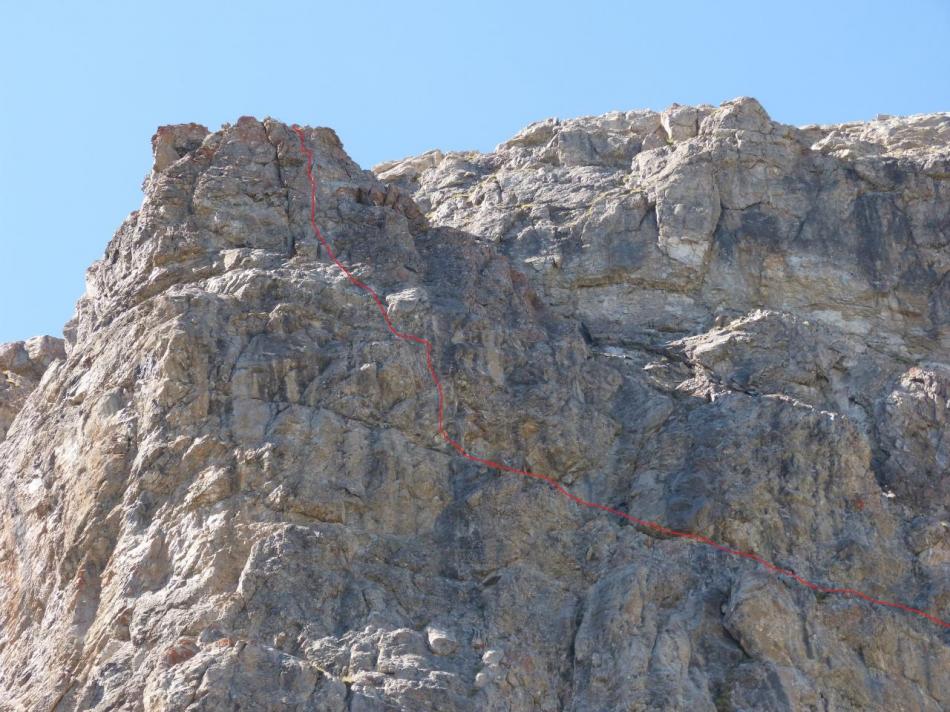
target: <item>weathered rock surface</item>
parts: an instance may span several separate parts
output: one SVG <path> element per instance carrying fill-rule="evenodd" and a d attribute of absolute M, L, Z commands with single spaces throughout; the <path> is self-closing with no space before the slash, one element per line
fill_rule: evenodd
<path fill-rule="evenodd" d="M 195 124 L 160 128 L 142 209 L 130 216 L 91 270 L 63 351 L 53 342 L 2 347 L 0 370 L 27 380 L 0 393 L 6 438 L 0 444 L 0 708 L 15 710 L 615 710 L 942 710 L 950 706 L 950 632 L 914 614 L 810 590 L 750 562 L 577 506 L 537 482 L 495 472 L 457 457 L 437 435 L 436 396 L 419 346 L 392 338 L 368 297 L 347 282 L 310 235 L 306 158 L 288 126 L 246 117 L 213 133 Z M 677 107 L 533 124 L 490 154 L 433 152 L 363 171 L 348 158 L 332 130 L 305 130 L 318 167 L 317 221 L 344 262 L 381 294 L 396 327 L 430 338 L 445 390 L 445 427 L 473 454 L 548 473 L 580 496 L 750 551 L 824 585 L 844 586 L 950 618 L 950 362 L 950 115 L 882 119 L 862 124 L 796 128 L 773 123 L 757 101 L 739 98 L 720 107 Z"/>
<path fill-rule="evenodd" d="M 4 438 L 13 420 L 23 405 L 27 397 L 38 384 L 46 370 L 53 361 L 65 358 L 64 343 L 62 339 L 46 336 L 42 336 L 19 342 L 0 344 L 0 441 Z"/>

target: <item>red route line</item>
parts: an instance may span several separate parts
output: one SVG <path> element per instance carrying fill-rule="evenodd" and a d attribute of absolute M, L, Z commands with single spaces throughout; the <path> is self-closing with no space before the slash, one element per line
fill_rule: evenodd
<path fill-rule="evenodd" d="M 874 604 L 901 610 L 916 615 L 944 628 L 950 628 L 950 622 L 916 608 L 900 603 L 878 599 L 853 589 L 820 585 L 802 577 L 791 570 L 783 568 L 751 552 L 741 551 L 719 543 L 703 535 L 669 528 L 653 521 L 640 519 L 620 510 L 595 502 L 588 501 L 574 494 L 549 475 L 516 468 L 470 454 L 446 432 L 443 421 L 444 399 L 442 383 L 434 367 L 432 357 L 433 345 L 427 338 L 399 331 L 392 324 L 385 305 L 374 289 L 354 276 L 338 258 L 318 226 L 316 220 L 316 182 L 313 172 L 314 153 L 307 147 L 303 130 L 295 124 L 292 128 L 299 138 L 301 148 L 307 157 L 307 173 L 310 185 L 310 221 L 312 230 L 333 261 L 352 284 L 368 293 L 375 303 L 389 331 L 397 338 L 424 346 L 427 369 L 435 385 L 438 396 L 438 433 L 463 458 L 492 469 L 542 481 L 562 495 L 581 506 L 606 512 L 667 536 L 686 539 L 701 543 L 733 556 L 745 558 L 755 562 L 774 574 L 786 577 L 816 592 L 855 598 Z"/>

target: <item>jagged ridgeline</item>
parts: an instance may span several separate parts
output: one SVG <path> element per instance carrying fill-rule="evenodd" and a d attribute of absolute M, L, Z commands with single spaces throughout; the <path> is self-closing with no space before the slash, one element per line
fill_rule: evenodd
<path fill-rule="evenodd" d="M 934 619 L 808 588 L 750 561 L 574 504 L 545 485 L 461 459 L 439 436 L 435 392 L 420 346 L 393 338 L 368 296 L 348 282 L 311 233 L 307 157 L 289 125 L 246 117 L 213 133 L 195 124 L 159 128 L 144 199 L 93 266 L 64 342 L 46 337 L 0 349 L 0 710 L 199 712 L 220 710 L 602 712 L 641 710 L 945 710 L 950 703 L 950 573 L 950 113 L 801 128 L 778 124 L 753 99 L 533 124 L 491 153 L 435 151 L 363 171 L 330 129 L 302 129 L 315 158 L 317 223 L 345 265 L 380 294 L 397 329 L 427 338 L 444 388 L 446 431 L 474 455 L 550 475 L 577 496 L 757 555 L 825 587 L 846 587 L 925 611 Z"/>

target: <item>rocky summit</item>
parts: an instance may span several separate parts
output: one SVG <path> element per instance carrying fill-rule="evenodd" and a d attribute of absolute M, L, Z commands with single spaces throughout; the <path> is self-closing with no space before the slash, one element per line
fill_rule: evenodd
<path fill-rule="evenodd" d="M 46 337 L 0 347 L 0 709 L 15 711 L 504 711 L 947 710 L 950 698 L 950 113 L 797 128 L 772 121 L 758 101 L 744 97 L 721 104 L 533 123 L 491 153 L 435 151 L 363 170 L 349 158 L 335 132 L 245 117 L 214 132 L 195 124 L 160 127 L 143 199 L 87 273 L 87 287 L 61 340 Z M 547 475 L 568 492 L 661 528 L 580 505 L 550 485 L 464 459 L 440 436 L 436 392 L 421 345 L 393 337 L 369 295 L 349 282 L 311 230 L 306 148 L 314 153 L 316 223 L 344 264 L 376 291 L 396 328 L 432 341 L 432 363 L 443 385 L 445 431 L 474 456 Z M 724 552 L 697 536 L 770 563 Z"/>

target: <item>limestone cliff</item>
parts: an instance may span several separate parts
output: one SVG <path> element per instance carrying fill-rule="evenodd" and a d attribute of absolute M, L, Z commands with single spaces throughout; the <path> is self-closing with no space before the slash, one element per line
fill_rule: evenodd
<path fill-rule="evenodd" d="M 430 153 L 362 171 L 329 128 L 303 130 L 317 163 L 316 221 L 344 263 L 382 295 L 394 325 L 429 339 L 444 388 L 446 430 L 472 454 L 551 475 L 577 496 L 757 555 L 825 587 L 846 587 L 927 612 L 934 618 L 810 589 L 750 561 L 574 504 L 544 484 L 460 459 L 438 434 L 435 391 L 420 346 L 393 338 L 371 300 L 347 281 L 311 234 L 306 155 L 288 125 L 246 117 L 213 133 L 195 124 L 160 128 L 143 200 L 93 266 L 64 344 L 48 339 L 0 347 L 0 577 L 0 710 L 308 710 L 368 712 L 379 710 L 943 710 L 950 703 L 950 579 L 950 113 L 801 129 L 775 123 L 752 98 L 719 106 L 675 107 L 533 124 L 491 153 Z"/>

